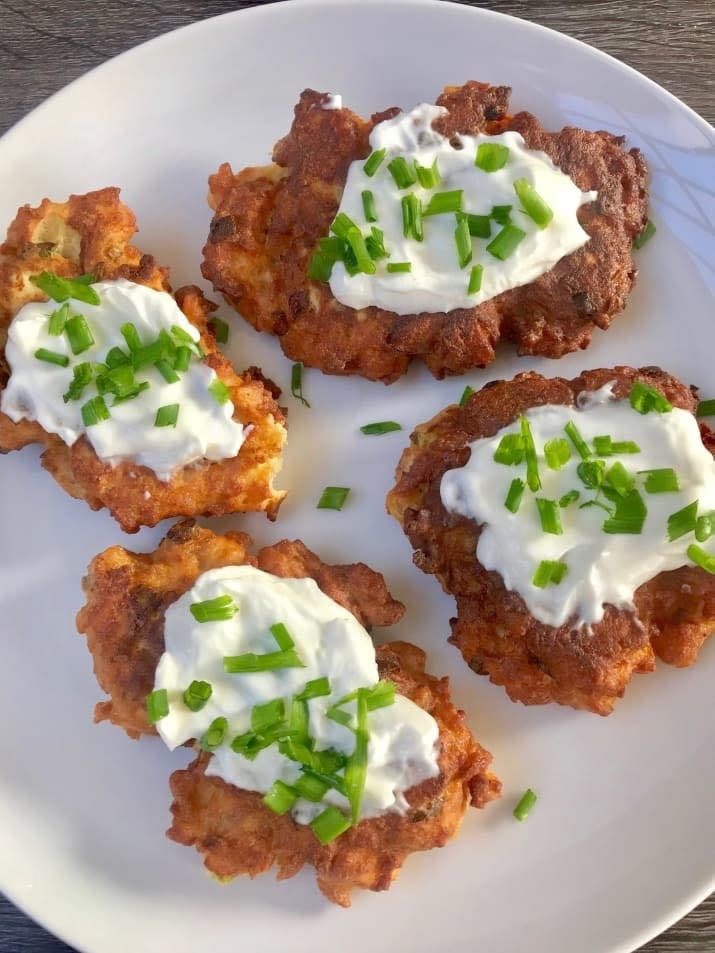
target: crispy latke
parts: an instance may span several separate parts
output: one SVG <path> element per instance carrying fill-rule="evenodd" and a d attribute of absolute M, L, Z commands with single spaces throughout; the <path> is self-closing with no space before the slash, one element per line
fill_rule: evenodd
<path fill-rule="evenodd" d="M 71 496 L 85 500 L 94 511 L 106 507 L 126 532 L 135 532 L 143 525 L 151 526 L 169 516 L 217 515 L 241 511 L 264 511 L 273 519 L 286 493 L 273 489 L 272 481 L 279 468 L 286 434 L 284 414 L 276 401 L 279 391 L 253 367 L 239 375 L 217 349 L 215 339 L 207 323 L 216 305 L 207 300 L 196 286 L 180 288 L 174 297 L 188 319 L 201 332 L 201 343 L 216 374 L 228 386 L 235 410 L 234 419 L 252 428 L 236 457 L 216 462 L 206 461 L 179 469 L 167 483 L 159 480 L 151 469 L 126 461 L 114 467 L 100 460 L 85 436 L 69 448 L 59 436 L 47 433 L 36 421 L 22 420 L 16 424 L 0 411 L 0 454 L 37 442 L 45 447 L 41 463 Z M 45 199 L 38 208 L 22 207 L 9 228 L 6 241 L 0 247 L 0 394 L 6 385 L 11 371 L 4 356 L 8 328 L 15 314 L 28 302 L 45 300 L 45 295 L 29 281 L 31 276 L 47 270 L 68 279 L 90 271 L 100 280 L 127 279 L 161 291 L 170 291 L 167 269 L 158 266 L 153 258 L 127 244 L 136 230 L 134 214 L 119 201 L 119 189 L 109 188 L 72 197 L 61 205 Z"/>
<path fill-rule="evenodd" d="M 543 150 L 583 191 L 598 190 L 598 200 L 581 207 L 578 219 L 591 240 L 532 283 L 506 292 L 474 308 L 436 314 L 400 315 L 374 307 L 354 311 L 333 298 L 328 284 L 307 279 L 308 264 L 320 238 L 326 235 L 338 208 L 350 162 L 369 155 L 368 137 L 374 125 L 400 112 L 393 108 L 364 120 L 348 109 L 324 109 L 328 96 L 308 89 L 301 96 L 290 133 L 273 148 L 273 166 L 247 168 L 235 174 L 226 162 L 209 179 L 209 203 L 215 211 L 204 253 L 203 274 L 256 329 L 277 335 L 287 357 L 336 375 L 356 374 L 389 384 L 405 373 L 413 357 L 421 359 L 438 379 L 492 362 L 500 339 L 513 340 L 520 355 L 540 355 L 556 358 L 588 345 L 595 327 L 606 329 L 623 306 L 636 278 L 631 243 L 647 224 L 646 166 L 638 150 L 624 151 L 622 137 L 567 127 L 558 132 L 546 132 L 534 116 L 526 112 L 508 115 L 510 88 L 470 82 L 461 87 L 448 87 L 436 101 L 449 112 L 433 124 L 443 135 L 519 132 L 529 148 Z"/>
<path fill-rule="evenodd" d="M 694 565 L 659 574 L 636 590 L 634 597 L 635 613 L 607 606 L 602 622 L 574 630 L 567 625 L 554 629 L 533 618 L 518 593 L 505 589 L 500 573 L 485 570 L 475 555 L 481 527 L 473 521 L 446 511 L 440 499 L 440 482 L 445 471 L 464 466 L 470 457 L 469 443 L 493 435 L 531 407 L 547 404 L 574 405 L 576 395 L 615 381 L 614 396 L 627 396 L 635 379 L 659 389 L 675 406 L 693 413 L 697 403 L 694 391 L 658 368 L 621 368 L 586 371 L 574 380 L 548 379 L 528 371 L 509 381 L 495 381 L 471 396 L 464 407 L 452 405 L 415 430 L 397 468 L 396 485 L 387 496 L 388 511 L 400 522 L 414 549 L 413 560 L 419 568 L 438 577 L 444 590 L 456 597 L 457 609 L 450 639 L 474 671 L 505 687 L 510 699 L 528 704 L 555 702 L 608 715 L 633 675 L 653 670 L 656 657 L 682 668 L 693 663 L 703 642 L 715 628 L 715 577 Z M 701 423 L 702 442 L 715 456 L 715 435 Z"/>
<path fill-rule="evenodd" d="M 261 803 L 261 794 L 246 791 L 204 773 L 210 756 L 202 752 L 189 767 L 171 776 L 173 822 L 167 836 L 180 843 L 197 847 L 210 873 L 222 879 L 248 874 L 251 878 L 276 866 L 278 879 L 293 877 L 305 864 L 315 866 L 320 890 L 333 902 L 348 907 L 352 888 L 387 890 L 409 853 L 443 845 L 456 834 L 468 805 L 482 807 L 499 795 L 500 783 L 487 769 L 492 757 L 473 740 L 462 713 L 450 702 L 448 681 L 424 673 L 425 655 L 418 647 L 397 641 L 377 649 L 380 674 L 396 683 L 398 690 L 432 714 L 440 729 L 440 775 L 413 787 L 406 796 L 410 806 L 405 815 L 391 814 L 365 820 L 327 846 L 321 846 L 310 829 L 293 821 L 289 815 L 279 817 Z M 364 626 L 393 624 L 403 615 L 404 607 L 389 595 L 382 576 L 363 564 L 329 566 L 298 541 L 284 541 L 249 555 L 250 537 L 237 532 L 219 536 L 188 521 L 180 521 L 152 554 L 135 554 L 116 546 L 94 558 L 84 584 L 88 601 L 76 618 L 79 631 L 86 633 L 99 685 L 112 699 L 96 705 L 95 721 L 108 719 L 134 737 L 157 732 L 146 720 L 145 696 L 153 689 L 154 671 L 163 650 L 163 618 L 166 607 L 192 586 L 199 573 L 226 565 L 249 564 L 282 577 L 312 577 L 326 594 L 352 612 Z"/>

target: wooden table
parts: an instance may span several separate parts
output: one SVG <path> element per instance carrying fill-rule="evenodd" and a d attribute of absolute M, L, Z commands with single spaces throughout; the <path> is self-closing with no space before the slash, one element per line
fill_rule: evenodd
<path fill-rule="evenodd" d="M 151 3 L 127 3 L 123 0 L 77 0 L 61 6 L 42 0 L 0 0 L 0 135 L 45 98 L 97 64 L 148 39 L 197 20 L 257 4 L 253 2 L 227 2 L 223 0 L 155 0 Z M 534 21 L 587 42 L 638 69 L 678 97 L 712 123 L 715 118 L 715 88 L 712 79 L 715 62 L 715 5 L 709 0 L 597 0 L 569 2 L 562 0 L 473 0 L 468 5 L 487 8 Z M 673 927 L 641 949 L 647 953 L 715 953 L 715 894 Z M 71 953 L 69 946 L 55 939 L 0 897 L 0 953 Z"/>

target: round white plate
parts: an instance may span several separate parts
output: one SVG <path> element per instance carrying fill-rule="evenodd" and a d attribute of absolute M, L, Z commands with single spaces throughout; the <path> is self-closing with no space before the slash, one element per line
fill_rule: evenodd
<path fill-rule="evenodd" d="M 706 645 L 697 665 L 681 672 L 660 664 L 655 674 L 635 680 L 609 719 L 557 707 L 523 708 L 467 669 L 446 641 L 453 601 L 411 565 L 409 544 L 384 511 L 384 497 L 410 428 L 460 396 L 462 388 L 530 368 L 568 377 L 589 366 L 659 363 L 712 396 L 713 133 L 702 120 L 648 80 L 590 48 L 542 28 L 486 11 L 425 0 L 292 1 L 201 22 L 135 49 L 79 80 L 36 110 L 0 141 L 0 223 L 10 222 L 19 204 L 119 184 L 142 229 L 137 243 L 172 268 L 174 286 L 199 280 L 200 252 L 211 216 L 205 202 L 207 176 L 225 159 L 237 167 L 268 162 L 272 145 L 288 129 L 297 95 L 306 86 L 340 93 L 359 113 L 433 100 L 443 86 L 474 78 L 514 86 L 513 107 L 533 110 L 549 128 L 570 124 L 622 133 L 645 153 L 653 171 L 652 203 L 658 234 L 640 254 L 640 280 L 624 314 L 584 352 L 559 361 L 517 360 L 506 348 L 495 366 L 459 379 L 436 382 L 418 367 L 394 387 L 306 372 L 307 410 L 290 397 L 290 443 L 281 482 L 291 493 L 275 526 L 256 516 L 219 522 L 249 529 L 261 544 L 299 536 L 330 561 L 364 560 L 382 571 L 409 611 L 389 636 L 412 640 L 428 649 L 430 670 L 447 675 L 478 739 L 493 752 L 504 798 L 483 812 L 470 811 L 459 838 L 445 849 L 412 857 L 388 894 L 357 894 L 351 911 L 331 907 L 319 894 L 310 871 L 279 885 L 269 876 L 221 887 L 205 876 L 198 855 L 164 839 L 169 820 L 168 774 L 187 759 L 152 741 L 132 742 L 114 727 L 92 725 L 92 706 L 100 696 L 83 640 L 74 633 L 73 618 L 82 601 L 80 579 L 91 556 L 110 544 L 151 548 L 167 526 L 126 538 L 108 516 L 67 498 L 39 466 L 35 449 L 9 455 L 0 462 L 0 601 L 2 670 L 0 764 L 0 886 L 26 911 L 83 951 L 102 953 L 208 949 L 215 951 L 431 951 L 509 953 L 607 953 L 634 949 L 709 894 L 715 871 L 715 737 L 712 714 L 715 644 Z M 256 364 L 285 386 L 290 367 L 274 342 L 232 317 L 231 355 L 240 366 Z M 353 487 L 344 512 L 315 511 L 315 501 L 326 483 Z M 517 824 L 510 811 L 527 785 L 540 797 L 527 823 Z M 383 418 L 401 421 L 404 432 L 363 438 L 358 425 Z"/>

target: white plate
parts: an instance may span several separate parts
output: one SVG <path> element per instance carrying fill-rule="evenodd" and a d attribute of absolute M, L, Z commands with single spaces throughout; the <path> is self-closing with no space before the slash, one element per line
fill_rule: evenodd
<path fill-rule="evenodd" d="M 590 350 L 558 362 L 517 360 L 507 352 L 488 370 L 439 383 L 417 368 L 394 387 L 306 373 L 310 411 L 289 398 L 291 439 L 281 483 L 292 492 L 275 526 L 256 516 L 232 522 L 253 532 L 260 543 L 299 535 L 329 560 L 363 560 L 382 570 L 409 612 L 392 633 L 427 647 L 432 671 L 452 675 L 454 692 L 478 738 L 494 753 L 504 800 L 467 817 L 460 837 L 446 849 L 410 858 L 397 884 L 386 895 L 358 894 L 349 912 L 323 901 L 309 872 L 281 885 L 268 876 L 221 888 L 204 876 L 199 856 L 164 839 L 170 801 L 166 777 L 187 756 L 170 754 L 157 742 L 134 743 L 110 726 L 92 726 L 92 706 L 99 696 L 84 643 L 74 632 L 73 615 L 82 602 L 80 579 L 91 556 L 111 543 L 150 548 L 161 530 L 124 538 L 111 519 L 67 498 L 39 467 L 35 450 L 9 455 L 0 463 L 0 617 L 3 621 L 0 760 L 0 885 L 16 903 L 66 940 L 91 953 L 170 950 L 312 951 L 487 950 L 492 953 L 600 953 L 633 950 L 710 893 L 715 869 L 715 739 L 712 714 L 715 644 L 707 645 L 697 666 L 680 672 L 661 664 L 655 674 L 636 680 L 609 719 L 556 707 L 524 709 L 468 670 L 445 640 L 454 603 L 411 565 L 408 542 L 384 512 L 383 499 L 409 429 L 461 395 L 462 388 L 532 367 L 569 376 L 588 366 L 660 363 L 712 395 L 712 181 L 713 133 L 702 120 L 651 82 L 592 49 L 539 27 L 485 11 L 420 0 L 348 3 L 293 1 L 201 22 L 135 49 L 76 82 L 21 122 L 0 142 L 0 223 L 9 222 L 19 204 L 116 183 L 139 218 L 139 245 L 172 266 L 174 285 L 199 279 L 200 250 L 211 218 L 205 203 L 207 175 L 226 159 L 236 167 L 267 162 L 273 142 L 287 130 L 298 93 L 306 86 L 338 92 L 360 113 L 433 99 L 443 86 L 475 78 L 514 86 L 513 106 L 532 110 L 553 128 L 566 123 L 621 132 L 644 151 L 653 169 L 653 211 L 659 234 L 640 254 L 641 278 L 625 312 L 607 334 L 597 333 Z M 239 365 L 258 364 L 285 385 L 290 371 L 275 342 L 235 320 L 231 351 Z M 313 509 L 318 493 L 327 483 L 353 486 L 351 502 L 341 514 Z M 515 800 L 528 785 L 540 794 L 528 823 L 519 824 L 510 816 Z M 377 438 L 360 437 L 360 423 L 397 418 L 406 431 Z"/>

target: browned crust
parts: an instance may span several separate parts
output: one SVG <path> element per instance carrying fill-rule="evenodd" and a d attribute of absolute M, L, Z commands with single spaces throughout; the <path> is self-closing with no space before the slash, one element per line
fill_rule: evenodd
<path fill-rule="evenodd" d="M 599 199 L 581 208 L 579 218 L 592 241 L 562 260 L 546 275 L 473 308 L 444 313 L 401 316 L 373 307 L 357 311 L 335 301 L 327 284 L 306 279 L 309 258 L 337 212 L 349 164 L 369 153 L 368 137 L 375 123 L 400 111 L 393 109 L 364 120 L 348 109 L 323 109 L 327 95 L 307 89 L 299 99 L 291 132 L 275 146 L 272 166 L 245 169 L 235 174 L 226 162 L 209 179 L 209 202 L 215 211 L 204 253 L 203 274 L 253 326 L 277 335 L 287 356 L 332 374 L 356 374 L 389 384 L 405 373 L 413 357 L 422 359 L 437 379 L 491 363 L 500 339 L 513 340 L 519 354 L 536 354 L 555 358 L 588 345 L 595 327 L 606 328 L 623 306 L 636 278 L 631 243 L 646 225 L 646 166 L 638 150 L 624 151 L 622 137 L 568 127 L 558 132 L 546 132 L 530 113 L 508 114 L 510 88 L 470 82 L 461 87 L 448 87 L 436 102 L 450 111 L 434 125 L 445 135 L 518 131 L 530 148 L 541 149 L 584 190 L 597 189 Z"/>
<path fill-rule="evenodd" d="M 414 549 L 413 560 L 419 568 L 438 577 L 445 591 L 456 597 L 458 618 L 453 619 L 451 639 L 472 669 L 504 687 L 512 700 L 534 705 L 555 702 L 607 715 L 633 675 L 654 669 L 656 655 L 670 664 L 683 667 L 693 663 L 703 642 L 715 627 L 715 577 L 692 565 L 658 575 L 635 591 L 635 614 L 608 606 L 603 620 L 589 628 L 549 627 L 532 618 L 519 594 L 505 589 L 500 574 L 486 571 L 474 556 L 481 528 L 475 522 L 447 513 L 440 500 L 440 479 L 447 470 L 463 466 L 470 457 L 468 443 L 497 432 L 531 407 L 547 404 L 572 405 L 578 392 L 595 390 L 614 379 L 616 397 L 626 397 L 635 379 L 643 381 L 663 392 L 674 405 L 693 414 L 697 403 L 695 391 L 657 367 L 588 370 L 573 380 L 547 379 L 533 372 L 522 373 L 511 381 L 494 381 L 472 396 L 463 408 L 452 405 L 415 430 L 397 468 L 396 483 L 387 499 L 388 511 L 400 522 Z M 703 442 L 712 453 L 715 448 L 711 432 L 702 424 Z"/>
<path fill-rule="evenodd" d="M 178 470 L 169 482 L 160 481 L 150 469 L 126 461 L 114 467 L 100 461 L 85 437 L 69 448 L 58 436 L 46 433 L 38 423 L 25 420 L 15 423 L 0 411 L 0 453 L 18 449 L 35 442 L 44 445 L 43 465 L 71 496 L 85 500 L 94 511 L 106 507 L 126 532 L 135 532 L 143 525 L 151 526 L 170 516 L 216 515 L 246 511 L 264 511 L 273 519 L 286 493 L 273 489 L 272 482 L 280 467 L 282 449 L 286 438 L 284 413 L 278 405 L 274 385 L 266 386 L 259 372 L 251 369 L 239 375 L 219 352 L 207 321 L 217 306 L 207 300 L 196 286 L 179 289 L 174 296 L 185 315 L 198 329 L 211 367 L 228 387 L 235 407 L 234 419 L 252 428 L 237 457 L 222 461 L 201 463 Z M 19 309 L 29 302 L 46 298 L 28 279 L 44 269 L 69 278 L 90 271 L 105 280 L 124 278 L 159 290 L 170 291 L 168 271 L 127 243 L 137 228 L 133 213 L 119 201 L 119 189 L 108 188 L 71 198 L 61 205 L 45 199 L 38 208 L 22 207 L 9 228 L 6 242 L 0 246 L 0 394 L 10 374 L 4 354 L 8 326 Z"/>

